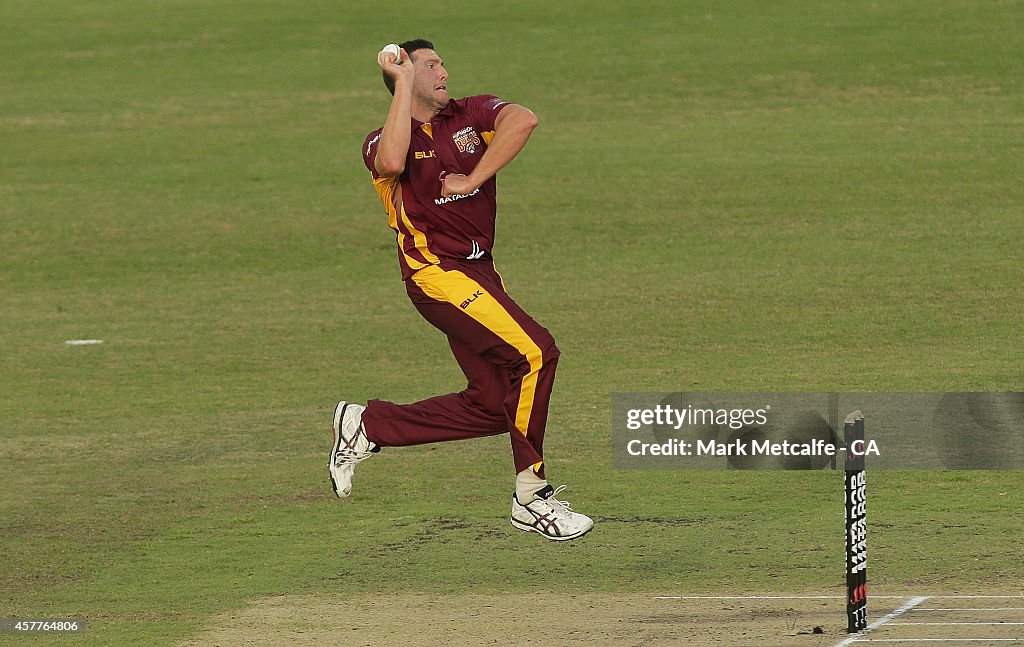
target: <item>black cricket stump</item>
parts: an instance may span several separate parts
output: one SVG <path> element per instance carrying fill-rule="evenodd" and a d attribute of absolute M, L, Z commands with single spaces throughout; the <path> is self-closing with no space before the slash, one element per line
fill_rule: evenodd
<path fill-rule="evenodd" d="M 844 423 L 844 441 L 846 450 L 845 477 L 847 600 L 848 634 L 863 631 L 867 628 L 867 553 L 866 530 L 866 486 L 864 452 L 864 415 L 857 409 L 847 416 Z"/>

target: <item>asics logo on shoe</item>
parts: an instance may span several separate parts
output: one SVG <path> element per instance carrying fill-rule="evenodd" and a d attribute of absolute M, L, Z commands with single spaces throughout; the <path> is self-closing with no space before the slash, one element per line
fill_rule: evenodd
<path fill-rule="evenodd" d="M 586 516 L 572 510 L 567 502 L 558 500 L 555 496 L 566 486 L 561 486 L 556 490 L 547 486 L 534 494 L 532 500 L 525 504 L 520 503 L 517 496 L 513 494 L 511 524 L 518 529 L 539 534 L 550 540 L 563 541 L 577 538 L 593 529 L 593 520 Z"/>

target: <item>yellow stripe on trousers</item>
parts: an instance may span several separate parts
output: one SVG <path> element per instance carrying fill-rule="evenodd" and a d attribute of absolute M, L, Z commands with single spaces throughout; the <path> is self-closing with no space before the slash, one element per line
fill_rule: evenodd
<path fill-rule="evenodd" d="M 425 294 L 435 300 L 453 304 L 526 357 L 531 370 L 522 379 L 519 400 L 515 418 L 515 428 L 526 437 L 534 401 L 539 371 L 543 362 L 542 351 L 522 327 L 492 295 L 476 281 L 458 270 L 444 270 L 437 266 L 426 266 L 411 277 Z M 463 309 L 462 304 L 471 299 L 476 293 L 481 293 Z"/>

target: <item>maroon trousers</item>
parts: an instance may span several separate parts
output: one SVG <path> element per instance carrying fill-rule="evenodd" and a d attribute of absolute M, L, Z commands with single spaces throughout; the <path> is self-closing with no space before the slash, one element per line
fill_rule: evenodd
<path fill-rule="evenodd" d="M 463 391 L 404 405 L 371 399 L 362 417 L 367 438 L 382 446 L 405 446 L 510 433 L 516 473 L 530 467 L 544 479 L 542 448 L 548 408 L 559 352 L 550 333 L 519 307 L 505 291 L 501 279 L 490 262 L 478 261 L 443 266 L 428 266 L 415 273 L 405 284 L 413 305 L 427 321 L 446 334 L 454 356 L 469 382 Z"/>

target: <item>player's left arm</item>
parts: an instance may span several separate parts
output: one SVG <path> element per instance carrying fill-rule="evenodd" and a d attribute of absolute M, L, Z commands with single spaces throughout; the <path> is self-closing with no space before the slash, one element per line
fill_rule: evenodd
<path fill-rule="evenodd" d="M 442 196 L 447 197 L 458 194 L 467 195 L 476 190 L 513 159 L 522 150 L 538 123 L 537 116 L 529 109 L 518 104 L 508 104 L 502 108 L 495 118 L 494 135 L 476 167 L 469 175 L 455 174 L 447 174 L 442 183 Z"/>

